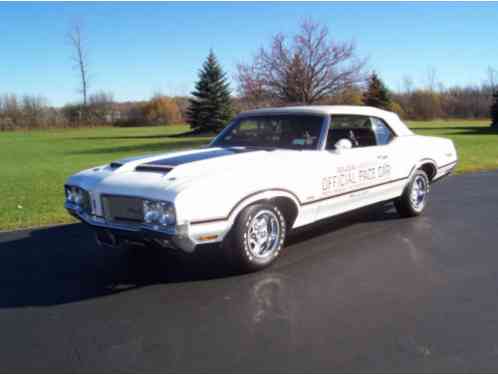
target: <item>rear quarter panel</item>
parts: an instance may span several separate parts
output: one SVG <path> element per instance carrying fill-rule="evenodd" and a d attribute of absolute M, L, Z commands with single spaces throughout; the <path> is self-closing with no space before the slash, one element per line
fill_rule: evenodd
<path fill-rule="evenodd" d="M 404 160 L 403 165 L 403 169 L 406 175 L 413 173 L 414 167 L 415 169 L 419 166 L 427 162 L 432 162 L 438 170 L 438 171 L 448 165 L 457 161 L 457 153 L 453 143 L 450 139 L 439 137 L 435 137 L 415 135 L 400 137 L 397 141 L 398 154 L 400 158 Z"/>

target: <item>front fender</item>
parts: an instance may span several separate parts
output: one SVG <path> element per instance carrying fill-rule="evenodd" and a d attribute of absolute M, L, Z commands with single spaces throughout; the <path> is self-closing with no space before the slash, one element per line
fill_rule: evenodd
<path fill-rule="evenodd" d="M 281 188 L 270 188 L 265 189 L 255 190 L 241 194 L 231 194 L 225 191 L 224 195 L 220 193 L 211 196 L 201 195 L 193 191 L 187 194 L 183 193 L 178 196 L 177 208 L 178 222 L 189 222 L 192 227 L 212 228 L 223 238 L 233 225 L 237 217 L 242 210 L 253 203 L 269 200 L 279 197 L 290 199 L 299 211 L 301 202 L 297 196 L 291 191 Z"/>

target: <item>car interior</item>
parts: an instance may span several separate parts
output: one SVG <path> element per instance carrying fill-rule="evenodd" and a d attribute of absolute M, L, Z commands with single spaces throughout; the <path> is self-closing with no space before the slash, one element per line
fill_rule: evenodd
<path fill-rule="evenodd" d="M 326 148 L 330 150 L 335 149 L 335 144 L 341 139 L 347 139 L 351 141 L 353 148 L 373 146 L 377 144 L 375 132 L 374 131 L 369 117 L 349 115 L 336 115 L 332 117 L 331 127 L 329 131 Z"/>

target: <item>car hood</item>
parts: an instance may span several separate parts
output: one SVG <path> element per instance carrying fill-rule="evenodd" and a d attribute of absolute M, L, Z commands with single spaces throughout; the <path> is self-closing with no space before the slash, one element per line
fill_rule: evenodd
<path fill-rule="evenodd" d="M 276 172 L 283 163 L 288 164 L 290 158 L 297 158 L 301 151 L 287 150 L 270 150 L 236 147 L 238 148 L 212 148 L 181 153 L 172 155 L 160 156 L 143 161 L 137 160 L 133 161 L 134 172 L 138 174 L 145 174 L 150 173 L 163 174 L 166 179 L 178 187 L 184 183 L 200 179 L 202 180 L 220 178 L 224 176 L 245 175 L 262 175 L 266 172 Z"/>
<path fill-rule="evenodd" d="M 278 172 L 291 165 L 297 168 L 305 161 L 301 154 L 317 151 L 307 151 L 272 149 L 262 149 L 238 147 L 229 148 L 210 148 L 147 156 L 122 159 L 114 161 L 107 166 L 90 169 L 73 176 L 69 179 L 68 184 L 75 184 L 100 193 L 131 195 L 146 195 L 152 197 L 164 197 L 165 191 L 169 192 L 173 196 L 193 184 L 219 183 L 228 183 L 234 179 L 274 178 L 278 177 Z"/>

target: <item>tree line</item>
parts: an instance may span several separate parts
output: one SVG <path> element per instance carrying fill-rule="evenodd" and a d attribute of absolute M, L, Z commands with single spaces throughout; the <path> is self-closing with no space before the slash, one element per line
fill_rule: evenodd
<path fill-rule="evenodd" d="M 493 126 L 498 128 L 498 90 L 495 71 L 489 67 L 486 79 L 480 84 L 447 88 L 437 81 L 437 75 L 434 69 L 429 71 L 427 82 L 424 87 L 416 86 L 411 78 L 405 77 L 398 90 L 390 90 L 376 72 L 367 72 L 367 60 L 358 56 L 354 42 L 342 42 L 332 38 L 327 27 L 308 20 L 303 22 L 298 32 L 292 38 L 280 33 L 271 38 L 267 47 L 259 48 L 251 61 L 239 64 L 235 75 L 236 93 L 231 92 L 229 78 L 219 63 L 213 51 L 209 53 L 199 72 L 198 80 L 190 97 L 172 97 L 156 94 L 150 100 L 134 102 L 116 102 L 112 93 L 102 91 L 90 93 L 91 84 L 86 43 L 81 25 L 75 25 L 70 31 L 68 37 L 73 55 L 74 67 L 80 82 L 81 102 L 57 108 L 48 105 L 48 101 L 44 97 L 26 95 L 21 97 L 11 94 L 0 95 L 0 130 L 33 129 L 108 125 L 123 126 L 158 125 L 188 122 L 194 132 L 207 132 L 219 130 L 238 112 L 259 107 L 320 104 L 325 105 L 368 105 L 396 112 L 404 119 L 427 120 L 442 118 L 482 119 L 491 117 Z"/>
<path fill-rule="evenodd" d="M 29 95 L 19 96 L 12 94 L 0 95 L 0 131 L 44 129 L 53 128 L 70 128 L 100 126 L 142 126 L 161 125 L 185 123 L 188 99 L 184 97 L 170 97 L 159 94 L 154 95 L 150 100 L 134 102 L 115 102 L 111 93 L 100 92 L 88 96 L 86 105 L 80 104 L 68 104 L 59 108 L 47 105 L 48 101 L 43 96 L 33 96 Z"/>

